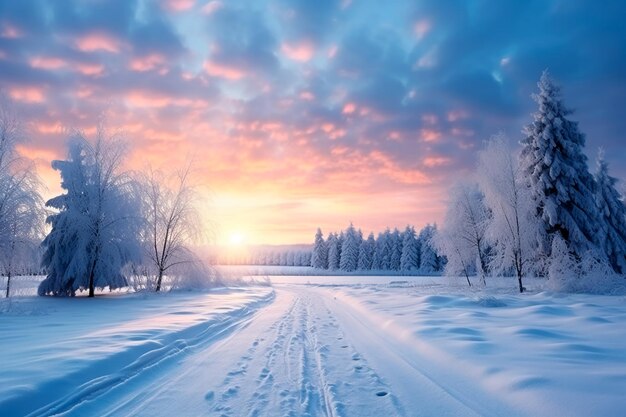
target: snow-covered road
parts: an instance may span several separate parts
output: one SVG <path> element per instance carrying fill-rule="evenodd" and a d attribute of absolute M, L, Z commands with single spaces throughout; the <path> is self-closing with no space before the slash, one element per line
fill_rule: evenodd
<path fill-rule="evenodd" d="M 450 384 L 454 379 L 447 370 L 439 382 L 427 362 L 421 360 L 411 345 L 397 329 L 386 327 L 348 302 L 337 298 L 331 288 L 293 285 L 275 288 L 275 299 L 252 314 L 234 314 L 231 319 L 209 326 L 190 340 L 177 335 L 170 344 L 150 352 L 147 358 L 133 362 L 121 372 L 114 367 L 109 372 L 82 383 L 81 387 L 33 414 L 42 415 L 57 413 L 64 415 L 133 416 L 195 416 L 204 415 L 227 416 L 459 416 L 516 415 L 516 413 L 475 388 L 472 383 Z M 175 355 L 183 348 L 186 354 Z"/>
<path fill-rule="evenodd" d="M 502 320 L 491 322 L 486 317 L 530 309 L 545 312 L 541 320 L 550 327 L 550 317 L 562 320 L 554 312 L 558 310 L 549 296 L 486 298 L 453 297 L 434 295 L 417 297 L 412 289 L 371 286 L 296 285 L 284 283 L 271 288 L 243 289 L 232 293 L 200 295 L 176 295 L 139 300 L 127 299 L 97 299 L 98 309 L 88 309 L 82 326 L 69 326 L 56 335 L 54 324 L 84 302 L 94 305 L 91 299 L 66 301 L 31 299 L 39 305 L 61 305 L 42 320 L 49 332 L 41 336 L 47 343 L 8 351 L 7 361 L 0 370 L 0 415 L 129 416 L 479 416 L 588 415 L 589 410 L 601 410 L 605 416 L 622 409 L 617 381 L 625 376 L 618 348 L 603 367 L 598 356 L 580 358 L 578 350 L 557 360 L 539 350 L 537 355 L 522 356 L 523 368 L 496 349 L 506 329 Z M 560 373 L 594 369 L 602 393 L 558 391 Z M 626 315 L 616 307 L 622 300 L 606 298 L 612 304 L 613 315 L 596 325 L 598 333 L 618 331 Z M 14 317 L 4 329 L 10 341 L 23 344 L 26 336 L 19 331 L 31 317 Z M 582 304 L 575 298 L 571 308 L 596 314 L 601 304 Z M 476 334 L 487 334 L 490 328 L 495 332 L 489 341 L 491 356 L 484 356 L 485 341 Z M 622 341 L 613 337 L 594 340 L 598 346 L 614 343 L 616 348 Z M 548 399 L 569 394 L 575 407 Z M 541 368 L 551 363 L 559 369 L 538 379 Z M 548 347 L 557 347 L 554 337 L 543 342 Z M 101 329 L 87 332 L 90 322 Z M 126 307 L 122 317 L 112 313 Z M 111 313 L 107 321 L 100 312 Z M 573 313 L 564 318 L 572 322 Z M 433 335 L 427 330 L 439 328 Z M 569 334 L 574 341 L 579 335 Z"/>

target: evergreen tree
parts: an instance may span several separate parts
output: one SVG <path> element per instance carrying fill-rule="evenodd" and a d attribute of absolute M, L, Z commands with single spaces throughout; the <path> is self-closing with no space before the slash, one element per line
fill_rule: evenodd
<path fill-rule="evenodd" d="M 362 240 L 361 244 L 359 248 L 359 256 L 357 269 L 362 271 L 371 270 L 373 261 L 375 247 L 376 243 L 375 241 L 374 234 L 371 232 L 366 240 Z"/>
<path fill-rule="evenodd" d="M 328 250 L 325 240 L 324 242 L 323 234 L 320 228 L 318 228 L 316 233 L 313 251 L 311 259 L 311 266 L 317 269 L 328 269 Z"/>
<path fill-rule="evenodd" d="M 69 146 L 69 158 L 65 161 L 53 161 L 52 167 L 59 171 L 62 179 L 62 186 L 67 192 L 48 201 L 46 205 L 59 211 L 49 216 L 51 231 L 43 242 L 44 252 L 42 265 L 48 272 L 48 276 L 39 284 L 39 295 L 75 295 L 77 290 L 89 290 L 89 296 L 93 298 L 95 288 L 118 288 L 128 285 L 122 269 L 131 262 L 140 261 L 141 247 L 138 240 L 141 224 L 140 202 L 134 196 L 136 189 L 125 175 L 118 173 L 124 149 L 119 142 L 103 138 L 104 131 L 100 128 L 98 139 L 93 147 L 80 133 L 72 139 Z"/>
<path fill-rule="evenodd" d="M 373 252 L 371 269 L 379 271 L 383 269 L 382 265 L 382 261 L 384 248 L 384 238 L 382 233 L 379 233 L 374 245 Z"/>
<path fill-rule="evenodd" d="M 626 210 L 623 197 L 615 188 L 617 180 L 609 175 L 608 170 L 608 165 L 604 158 L 603 152 L 599 152 L 595 177 L 597 185 L 596 198 L 597 207 L 603 219 L 603 226 L 601 240 L 603 249 L 611 265 L 616 272 L 622 274 L 626 273 Z"/>
<path fill-rule="evenodd" d="M 403 234 L 403 239 L 401 259 L 401 270 L 407 272 L 416 271 L 419 267 L 419 261 L 418 244 L 415 230 L 412 226 L 407 226 Z"/>
<path fill-rule="evenodd" d="M 350 272 L 357 269 L 358 258 L 359 254 L 359 235 L 352 223 L 351 223 L 344 233 L 344 238 L 342 243 L 340 259 L 340 270 Z"/>
<path fill-rule="evenodd" d="M 335 233 L 330 233 L 326 243 L 328 247 L 328 269 L 333 270 L 338 270 L 340 266 L 340 249 L 338 237 Z"/>
<path fill-rule="evenodd" d="M 390 264 L 390 269 L 398 272 L 401 268 L 401 261 L 403 241 L 400 231 L 396 227 L 391 235 L 391 241 Z"/>
<path fill-rule="evenodd" d="M 391 256 L 393 249 L 393 243 L 391 233 L 388 227 L 379 239 L 379 243 L 381 246 L 381 253 L 380 264 L 381 270 L 387 271 L 391 269 Z"/>
<path fill-rule="evenodd" d="M 563 238 L 575 257 L 580 259 L 583 253 L 599 246 L 597 231 L 602 229 L 595 205 L 594 196 L 595 182 L 588 169 L 586 157 L 583 152 L 585 137 L 578 129 L 578 124 L 566 118 L 572 113 L 563 104 L 560 89 L 545 70 L 538 84 L 539 93 L 533 96 L 540 108 L 534 115 L 534 121 L 525 128 L 526 139 L 522 139 L 521 168 L 528 181 L 538 217 L 542 220 L 545 237 L 539 243 L 545 252 L 549 252 L 552 240 L 557 233 Z"/>
<path fill-rule="evenodd" d="M 339 268 L 343 271 L 351 272 L 356 270 L 357 264 L 359 260 L 359 235 L 351 222 L 344 234 L 343 241 L 341 245 L 341 259 L 339 263 Z"/>
<path fill-rule="evenodd" d="M 427 274 L 433 274 L 442 270 L 442 261 L 435 249 L 433 239 L 437 231 L 436 225 L 427 224 L 420 232 L 418 239 L 420 242 L 421 249 L 420 260 L 420 272 Z"/>

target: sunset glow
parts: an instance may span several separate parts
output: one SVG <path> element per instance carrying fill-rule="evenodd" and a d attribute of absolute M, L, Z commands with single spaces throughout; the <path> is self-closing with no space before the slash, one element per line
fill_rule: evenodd
<path fill-rule="evenodd" d="M 110 128 L 124 132 L 131 146 L 127 167 L 140 171 L 149 166 L 175 168 L 194 160 L 194 180 L 204 196 L 202 211 L 217 242 L 224 245 L 310 243 L 318 225 L 326 232 L 342 229 L 352 222 L 366 232 L 442 221 L 448 186 L 474 169 L 475 152 L 486 138 L 502 130 L 517 141 L 534 105 L 530 97 L 541 71 L 547 67 L 563 83 L 592 153 L 601 143 L 617 176 L 625 175 L 623 137 L 626 121 L 621 115 L 625 95 L 614 93 L 614 85 L 624 85 L 623 53 L 626 42 L 621 25 L 611 23 L 618 15 L 553 1 L 555 7 L 525 5 L 525 13 L 534 16 L 531 29 L 501 23 L 518 20 L 521 4 L 514 2 L 493 11 L 484 3 L 460 4 L 454 14 L 441 1 L 397 2 L 381 9 L 376 1 L 213 1 L 187 0 L 60 2 L 27 1 L 3 2 L 0 8 L 0 87 L 27 123 L 29 141 L 20 151 L 36 160 L 39 173 L 47 184 L 46 198 L 60 192 L 58 174 L 50 168 L 51 159 L 64 157 L 67 128 L 76 127 L 90 134 L 104 114 Z M 589 46 L 591 39 L 594 45 L 613 45 L 613 53 Z M 497 36 L 484 32 L 492 26 Z M 580 26 L 579 21 L 600 22 Z"/>

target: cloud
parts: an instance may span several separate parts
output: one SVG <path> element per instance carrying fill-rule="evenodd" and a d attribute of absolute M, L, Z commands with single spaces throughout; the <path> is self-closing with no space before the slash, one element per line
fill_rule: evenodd
<path fill-rule="evenodd" d="M 378 1 L 300 0 L 221 1 L 161 0 L 155 8 L 140 0 L 78 1 L 22 0 L 0 2 L 0 86 L 32 125 L 32 140 L 23 151 L 40 159 L 64 155 L 64 128 L 72 126 L 91 131 L 104 111 L 111 124 L 127 132 L 133 147 L 129 163 L 176 166 L 191 153 L 202 162 L 199 176 L 210 183 L 216 195 L 229 195 L 243 206 L 223 205 L 215 215 L 226 219 L 232 210 L 252 229 L 269 230 L 285 221 L 277 218 L 276 207 L 289 207 L 290 216 L 299 219 L 283 236 L 287 241 L 307 240 L 315 226 L 343 227 L 351 219 L 368 229 L 438 220 L 447 185 L 473 169 L 475 153 L 484 139 L 501 130 L 518 140 L 521 127 L 530 121 L 534 105 L 530 97 L 540 73 L 546 66 L 563 85 L 564 95 L 587 138 L 589 152 L 601 145 L 605 147 L 615 176 L 625 177 L 623 136 L 626 120 L 621 113 L 626 104 L 626 34 L 621 17 L 626 11 L 624 2 L 610 0 L 595 8 L 582 0 L 468 2 L 460 0 L 397 1 L 382 6 Z"/>

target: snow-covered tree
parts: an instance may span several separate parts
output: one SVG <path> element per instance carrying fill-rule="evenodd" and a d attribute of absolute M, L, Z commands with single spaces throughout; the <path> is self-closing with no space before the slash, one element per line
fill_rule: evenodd
<path fill-rule="evenodd" d="M 340 266 L 340 249 L 338 237 L 335 233 L 330 233 L 327 239 L 326 243 L 328 247 L 328 269 L 333 270 L 338 270 Z"/>
<path fill-rule="evenodd" d="M 603 220 L 603 225 L 602 234 L 600 240 L 604 251 L 614 271 L 622 274 L 626 273 L 626 210 L 623 197 L 616 189 L 617 179 L 609 175 L 608 170 L 608 165 L 604 158 L 604 153 L 600 151 L 598 157 L 595 178 L 597 184 L 596 193 L 596 201 L 597 209 L 600 213 Z"/>
<path fill-rule="evenodd" d="M 320 228 L 318 228 L 316 233 L 315 238 L 314 246 L 311 261 L 311 266 L 317 269 L 328 269 L 328 248 L 324 239 L 323 234 Z"/>
<path fill-rule="evenodd" d="M 484 202 L 484 196 L 475 183 L 459 183 L 451 189 L 450 196 L 441 235 L 437 239 L 435 246 L 448 258 L 447 273 L 454 275 L 461 271 L 465 274 L 477 274 L 484 285 L 488 266 L 488 249 L 486 231 L 490 218 L 490 213 Z"/>
<path fill-rule="evenodd" d="M 444 272 L 448 276 L 456 276 L 461 274 L 465 277 L 468 284 L 471 288 L 472 285 L 469 277 L 475 273 L 475 260 L 467 250 L 467 246 L 463 246 L 460 240 L 453 235 L 453 231 L 446 228 L 444 222 L 444 227 L 439 230 L 432 238 L 432 244 L 437 252 L 446 257 L 447 261 Z"/>
<path fill-rule="evenodd" d="M 341 249 L 340 262 L 340 270 L 350 272 L 357 269 L 359 250 L 359 235 L 351 222 L 349 226 L 345 231 Z"/>
<path fill-rule="evenodd" d="M 485 195 L 486 204 L 490 211 L 492 216 L 487 229 L 487 236 L 493 247 L 493 254 L 490 261 L 491 270 L 501 273 L 514 272 L 518 280 L 519 290 L 523 292 L 523 277 L 532 267 L 532 263 L 537 260 L 537 243 L 540 239 L 542 231 L 535 215 L 529 188 L 526 184 L 526 180 L 519 168 L 519 162 L 508 145 L 504 136 L 500 135 L 491 139 L 479 155 L 478 175 L 482 189 Z"/>
<path fill-rule="evenodd" d="M 401 270 L 401 261 L 403 240 L 400 231 L 396 227 L 391 234 L 390 244 L 390 269 L 396 271 Z"/>
<path fill-rule="evenodd" d="M 357 268 L 359 270 L 364 271 L 372 269 L 372 266 L 376 242 L 373 233 L 370 233 L 367 239 L 362 240 L 361 244 L 359 248 L 359 256 Z"/>
<path fill-rule="evenodd" d="M 442 260 L 436 251 L 433 239 L 437 232 L 437 226 L 428 224 L 420 232 L 418 238 L 421 250 L 420 257 L 420 272 L 426 274 L 431 274 L 439 272 L 442 270 Z"/>
<path fill-rule="evenodd" d="M 379 233 L 375 242 L 373 249 L 372 261 L 371 270 L 381 270 L 383 269 L 382 265 L 382 261 L 384 248 L 384 238 L 382 233 Z"/>
<path fill-rule="evenodd" d="M 403 239 L 401 259 L 401 270 L 406 272 L 417 271 L 419 268 L 419 248 L 415 230 L 412 226 L 407 226 L 403 234 Z"/>
<path fill-rule="evenodd" d="M 158 292 L 162 289 L 164 275 L 167 274 L 181 281 L 181 273 L 187 270 L 194 264 L 200 262 L 190 248 L 191 244 L 198 242 L 202 234 L 201 220 L 196 207 L 197 193 L 189 181 L 191 165 L 170 175 L 157 171 L 152 171 L 142 180 L 144 229 L 142 233 L 144 260 L 149 266 L 150 274 L 154 279 L 154 290 Z M 200 270 L 204 269 L 193 267 Z"/>
<path fill-rule="evenodd" d="M 583 152 L 585 137 L 578 129 L 578 123 L 567 119 L 571 112 L 563 104 L 560 89 L 545 70 L 538 83 L 539 93 L 533 96 L 540 108 L 534 115 L 534 121 L 523 130 L 526 136 L 521 142 L 523 147 L 520 162 L 521 169 L 528 182 L 537 215 L 541 219 L 545 233 L 545 239 L 539 244 L 546 253 L 550 252 L 552 238 L 558 234 L 565 240 L 575 257 L 580 258 L 582 254 L 596 246 L 600 246 L 597 231 L 603 228 L 595 205 L 594 194 L 595 182 L 588 169 L 586 156 Z"/>
<path fill-rule="evenodd" d="M 0 97 L 0 273 L 6 276 L 7 280 L 6 291 L 6 298 L 10 295 L 11 278 L 18 273 L 32 268 L 37 261 L 39 254 L 37 249 L 43 236 L 43 222 L 45 218 L 45 213 L 39 191 L 41 187 L 41 182 L 35 173 L 35 169 L 31 161 L 19 156 L 16 150 L 16 145 L 24 139 L 21 122 L 9 103 L 4 97 Z"/>
<path fill-rule="evenodd" d="M 380 270 L 391 270 L 391 256 L 393 248 L 393 243 L 390 229 L 388 227 L 382 234 L 379 238 L 377 243 L 380 245 Z"/>
<path fill-rule="evenodd" d="M 47 206 L 59 211 L 46 219 L 52 228 L 43 243 L 44 251 L 42 265 L 49 273 L 41 283 L 38 291 L 40 295 L 73 295 L 80 290 L 89 290 L 89 296 L 93 298 L 95 288 L 119 288 L 128 284 L 123 270 L 127 265 L 140 259 L 141 251 L 139 236 L 142 223 L 140 199 L 135 197 L 136 188 L 128 175 L 120 172 L 120 166 L 126 148 L 114 137 L 108 137 L 101 126 L 94 144 L 89 143 L 79 132 L 70 139 L 68 160 L 52 162 L 52 167 L 61 173 L 62 186 L 66 193 L 48 200 Z"/>

